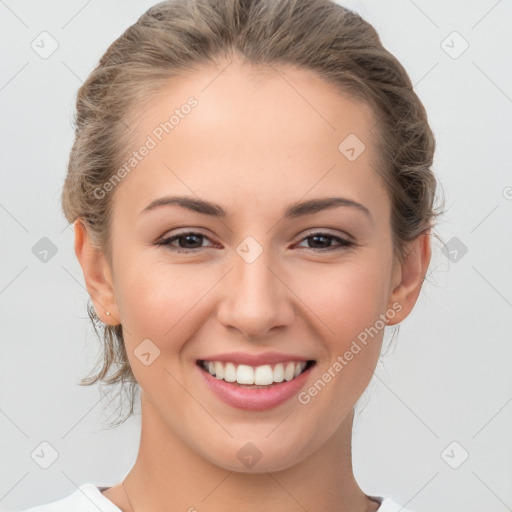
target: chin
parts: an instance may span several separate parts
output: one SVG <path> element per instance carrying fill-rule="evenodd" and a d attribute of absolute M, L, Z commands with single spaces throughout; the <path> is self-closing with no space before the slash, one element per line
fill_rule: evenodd
<path fill-rule="evenodd" d="M 226 470 L 241 473 L 254 473 L 276 472 L 291 468 L 319 448 L 314 444 L 303 439 L 302 442 L 295 441 L 288 436 L 286 440 L 277 435 L 273 440 L 267 437 L 268 431 L 262 429 L 252 437 L 246 435 L 243 440 L 234 438 L 230 438 L 222 444 L 215 442 L 215 450 L 211 450 L 211 445 L 200 450 L 198 453 L 213 464 Z"/>

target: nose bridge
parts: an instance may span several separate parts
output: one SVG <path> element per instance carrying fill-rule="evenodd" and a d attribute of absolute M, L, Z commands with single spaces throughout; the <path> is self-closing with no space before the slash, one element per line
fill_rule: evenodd
<path fill-rule="evenodd" d="M 279 271 L 270 249 L 264 247 L 251 237 L 247 237 L 236 249 L 236 254 L 233 254 L 233 269 L 228 278 L 228 290 L 219 312 L 219 319 L 226 326 L 236 327 L 249 337 L 262 337 L 270 329 L 275 326 L 284 325 L 291 321 L 293 314 L 293 309 L 287 289 L 279 277 Z"/>
<path fill-rule="evenodd" d="M 274 297 L 275 287 L 275 275 L 270 270 L 272 263 L 272 259 L 269 249 L 260 253 L 254 260 L 248 260 L 243 256 L 238 255 L 235 265 L 234 277 L 237 281 L 239 285 L 238 290 L 244 298 L 258 303 L 262 303 Z"/>

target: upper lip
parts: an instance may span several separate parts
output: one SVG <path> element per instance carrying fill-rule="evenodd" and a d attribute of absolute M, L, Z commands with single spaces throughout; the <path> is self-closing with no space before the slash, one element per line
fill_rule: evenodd
<path fill-rule="evenodd" d="M 254 354 L 243 352 L 231 352 L 227 353 L 216 354 L 198 359 L 201 360 L 208 361 L 231 362 L 237 364 L 242 364 L 250 366 L 259 366 L 267 364 L 271 364 L 289 362 L 306 362 L 312 359 L 299 355 L 274 352 L 266 352 L 258 354 Z"/>

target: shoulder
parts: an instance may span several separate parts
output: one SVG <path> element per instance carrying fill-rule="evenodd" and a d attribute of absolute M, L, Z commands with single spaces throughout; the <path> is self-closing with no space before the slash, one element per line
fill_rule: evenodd
<path fill-rule="evenodd" d="M 26 509 L 20 512 L 98 512 L 99 509 L 103 512 L 122 512 L 100 492 L 104 487 L 99 488 L 91 483 L 87 483 L 82 485 L 72 493 L 56 501 L 40 505 Z"/>
<path fill-rule="evenodd" d="M 386 497 L 378 497 L 377 499 L 382 503 L 376 512 L 414 512 L 409 509 L 406 509 L 402 506 L 395 502 L 391 499 Z"/>
<path fill-rule="evenodd" d="M 20 512 L 70 512 L 71 509 L 74 512 L 97 512 L 99 508 L 103 512 L 121 512 L 121 510 L 100 493 L 103 488 L 99 488 L 92 484 L 88 483 L 82 485 L 72 493 L 63 498 L 53 502 L 25 509 Z M 411 510 L 405 509 L 391 499 L 386 497 L 372 497 L 382 503 L 376 512 L 412 512 Z"/>

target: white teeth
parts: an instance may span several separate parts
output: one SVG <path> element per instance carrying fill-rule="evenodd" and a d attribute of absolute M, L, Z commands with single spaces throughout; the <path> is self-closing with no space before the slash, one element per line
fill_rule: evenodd
<path fill-rule="evenodd" d="M 274 365 L 263 365 L 255 367 L 241 364 L 237 366 L 233 362 L 204 361 L 202 365 L 204 369 L 217 378 L 231 383 L 234 382 L 245 385 L 267 386 L 273 383 L 279 383 L 284 381 L 290 381 L 300 375 L 305 369 L 307 363 L 303 361 L 299 362 L 278 363 Z"/>
<path fill-rule="evenodd" d="M 287 364 L 284 371 L 284 379 L 287 381 L 289 381 L 293 379 L 295 370 L 295 364 L 290 362 L 291 363 L 287 363 Z"/>
<path fill-rule="evenodd" d="M 223 379 L 224 375 L 224 368 L 222 363 L 220 362 L 215 362 L 215 374 L 216 378 L 221 379 Z"/>
<path fill-rule="evenodd" d="M 224 380 L 227 382 L 235 382 L 237 378 L 237 370 L 234 364 L 230 362 L 226 363 L 226 364 L 224 368 Z"/>
<path fill-rule="evenodd" d="M 246 384 L 250 385 L 254 384 L 254 370 L 251 366 L 245 365 L 239 365 L 237 369 L 236 376 L 236 381 L 240 384 Z"/>
<path fill-rule="evenodd" d="M 256 367 L 254 374 L 254 384 L 259 385 L 269 385 L 273 383 L 273 371 L 270 365 L 260 366 Z"/>
<path fill-rule="evenodd" d="M 278 383 L 283 381 L 284 379 L 284 368 L 283 364 L 279 363 L 274 367 L 273 376 L 274 382 Z"/>

